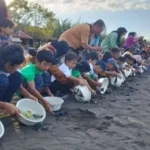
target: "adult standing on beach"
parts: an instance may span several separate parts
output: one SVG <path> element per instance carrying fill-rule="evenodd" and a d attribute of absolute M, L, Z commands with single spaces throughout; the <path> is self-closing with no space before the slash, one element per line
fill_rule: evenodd
<path fill-rule="evenodd" d="M 76 26 L 71 28 L 72 29 L 69 29 L 63 33 L 62 34 L 59 39 L 59 40 L 63 40 L 67 42 L 71 50 L 75 52 L 78 56 L 80 52 L 85 49 L 89 50 L 100 51 L 102 50 L 102 48 L 97 46 L 90 46 L 90 43 L 92 39 L 93 39 L 95 35 L 99 35 L 105 28 L 105 24 L 104 21 L 99 19 L 95 23 L 91 24 L 80 24 Z"/>
<path fill-rule="evenodd" d="M 108 51 L 111 51 L 112 48 L 117 48 L 121 50 L 122 51 L 125 49 L 121 48 L 121 43 L 120 45 L 121 37 L 123 37 L 127 32 L 127 31 L 124 27 L 120 27 L 115 31 L 114 31 L 107 35 L 103 41 L 102 42 L 101 46 L 103 49 L 102 53 L 103 52 L 104 53 Z"/>
<path fill-rule="evenodd" d="M 137 35 L 136 32 L 130 32 L 128 36 L 128 37 L 125 42 L 124 47 L 126 50 L 129 50 L 130 47 L 135 46 L 136 42 L 137 44 L 136 35 Z"/>

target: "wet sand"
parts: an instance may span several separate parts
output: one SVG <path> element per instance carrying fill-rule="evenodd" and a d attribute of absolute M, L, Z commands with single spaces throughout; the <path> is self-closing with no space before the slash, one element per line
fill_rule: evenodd
<path fill-rule="evenodd" d="M 98 96 L 97 99 L 98 103 L 96 104 L 88 103 L 90 104 L 82 104 L 77 102 L 73 97 L 69 97 L 65 102 L 61 111 L 61 115 L 57 116 L 52 116 L 48 114 L 46 120 L 43 122 L 49 127 L 48 131 L 39 130 L 37 133 L 32 127 L 28 127 L 19 123 L 16 117 L 1 119 L 5 127 L 5 134 L 1 140 L 0 138 L 0 150 L 150 150 L 150 83 L 150 70 L 141 75 L 138 75 L 133 78 L 129 78 L 127 82 L 121 87 L 117 89 L 113 89 L 112 93 L 107 95 Z"/>

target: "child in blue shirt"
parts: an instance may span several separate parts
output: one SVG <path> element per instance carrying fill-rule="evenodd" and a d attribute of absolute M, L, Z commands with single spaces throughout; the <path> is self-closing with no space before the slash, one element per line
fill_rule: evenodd
<path fill-rule="evenodd" d="M 9 43 L 10 41 L 9 40 L 9 36 L 11 36 L 13 32 L 14 23 L 10 20 L 8 19 L 2 18 L 4 19 L 0 19 L 0 48 Z"/>
<path fill-rule="evenodd" d="M 13 95 L 19 90 L 22 94 L 22 95 L 31 99 L 38 100 L 28 92 L 22 87 L 22 75 L 16 70 L 18 69 L 20 64 L 24 61 L 24 56 L 23 49 L 19 46 L 15 44 L 10 44 L 5 46 L 2 48 L 0 48 L 0 104 L 2 107 L 0 105 L 0 110 L 1 109 L 6 110 L 8 113 L 13 114 L 17 114 L 18 116 L 19 111 L 16 107 L 10 104 L 9 104 L 12 99 Z M 1 110 L 0 111 L 1 113 Z"/>

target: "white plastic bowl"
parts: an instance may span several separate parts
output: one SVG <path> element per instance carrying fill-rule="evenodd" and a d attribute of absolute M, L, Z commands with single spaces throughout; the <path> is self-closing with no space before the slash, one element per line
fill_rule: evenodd
<path fill-rule="evenodd" d="M 122 78 L 114 77 L 112 77 L 111 80 L 111 84 L 116 87 L 120 87 L 121 86 L 123 82 Z"/>
<path fill-rule="evenodd" d="M 124 72 L 126 78 L 128 78 L 131 74 L 132 76 L 132 70 L 130 68 L 129 70 L 125 69 Z"/>
<path fill-rule="evenodd" d="M 108 87 L 109 82 L 108 78 L 101 78 L 101 80 L 100 78 L 98 82 L 102 84 L 101 87 L 97 87 L 97 88 L 101 94 L 104 94 L 106 91 Z"/>
<path fill-rule="evenodd" d="M 26 125 L 31 126 L 43 121 L 44 120 L 46 116 L 46 112 L 43 106 L 37 102 L 34 101 L 30 99 L 21 99 L 21 100 L 17 102 L 16 107 L 20 109 L 20 111 L 28 111 L 28 110 L 32 111 L 33 114 L 38 114 L 43 116 L 43 117 L 38 119 L 32 120 L 25 117 L 21 114 L 18 118 L 20 122 Z"/>
<path fill-rule="evenodd" d="M 0 122 L 0 139 L 4 134 L 4 127 L 1 121 Z"/>
<path fill-rule="evenodd" d="M 91 93 L 87 87 L 88 86 L 81 86 L 79 85 L 75 87 L 74 90 L 75 94 L 75 98 L 80 102 L 89 102 L 91 99 Z"/>
<path fill-rule="evenodd" d="M 124 81 L 126 80 L 122 72 L 120 73 L 122 81 L 122 82 L 126 82 Z"/>
<path fill-rule="evenodd" d="M 44 97 L 44 99 L 48 101 L 52 106 L 52 111 L 57 111 L 61 109 L 62 105 L 64 102 L 64 100 L 58 97 Z"/>

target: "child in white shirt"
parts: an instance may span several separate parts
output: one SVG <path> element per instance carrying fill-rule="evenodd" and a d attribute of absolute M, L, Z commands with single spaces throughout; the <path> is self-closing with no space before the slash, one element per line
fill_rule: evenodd
<path fill-rule="evenodd" d="M 80 85 L 85 85 L 84 81 L 83 80 L 72 76 L 72 69 L 74 69 L 75 68 L 78 61 L 78 58 L 76 54 L 72 52 L 70 52 L 66 54 L 65 58 L 65 62 L 59 66 L 59 68 L 64 74 L 68 79 L 68 83 L 67 84 L 63 84 L 56 80 L 54 76 L 52 76 L 51 81 L 52 83 L 50 87 L 51 91 L 55 94 L 59 91 L 60 92 L 63 94 L 65 94 L 69 93 L 70 89 L 74 86 L 74 83 L 76 83 Z"/>

